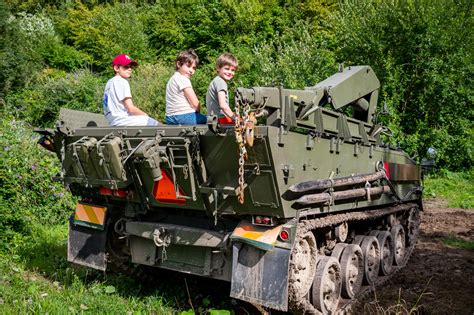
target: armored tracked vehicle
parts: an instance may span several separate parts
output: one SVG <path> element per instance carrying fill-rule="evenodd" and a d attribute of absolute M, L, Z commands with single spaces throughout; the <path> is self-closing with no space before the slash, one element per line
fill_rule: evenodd
<path fill-rule="evenodd" d="M 299 90 L 286 89 L 281 86 L 240 88 L 235 91 L 236 110 L 242 117 L 232 126 L 220 126 L 212 116 L 205 125 L 142 127 L 109 127 L 102 115 L 62 109 L 55 130 L 38 130 L 43 136 L 40 141 L 44 147 L 56 153 L 63 169 L 57 177 L 80 199 L 70 219 L 68 242 L 68 260 L 73 263 L 105 271 L 112 265 L 133 266 L 142 265 L 172 270 L 230 282 L 230 296 L 265 308 L 285 311 L 329 314 L 348 309 L 361 295 L 384 282 L 407 263 L 417 240 L 419 227 L 419 212 L 422 208 L 421 169 L 407 154 L 384 143 L 381 136 L 389 132 L 383 125 L 373 124 L 380 83 L 370 66 L 354 66 L 343 69 L 315 86 Z"/>

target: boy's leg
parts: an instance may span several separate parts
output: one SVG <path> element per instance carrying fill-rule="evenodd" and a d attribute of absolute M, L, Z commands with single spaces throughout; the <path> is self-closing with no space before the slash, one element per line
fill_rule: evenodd
<path fill-rule="evenodd" d="M 197 113 L 195 113 L 196 120 L 196 124 L 206 124 L 207 122 L 207 116 L 200 113 L 195 112 Z"/>
<path fill-rule="evenodd" d="M 206 124 L 207 122 L 207 118 L 206 116 L 199 113 L 191 113 L 187 114 L 175 115 L 170 116 L 166 116 L 166 120 L 167 124 L 178 124 L 187 125 L 202 124 Z"/>
<path fill-rule="evenodd" d="M 166 124 L 171 125 L 178 125 L 179 123 L 177 117 L 178 116 L 180 115 L 173 115 L 171 116 L 165 116 L 165 120 Z"/>
<path fill-rule="evenodd" d="M 135 115 L 133 116 L 129 116 L 120 118 L 114 125 L 119 126 L 157 126 L 161 124 L 156 120 L 147 116 L 143 115 Z"/>

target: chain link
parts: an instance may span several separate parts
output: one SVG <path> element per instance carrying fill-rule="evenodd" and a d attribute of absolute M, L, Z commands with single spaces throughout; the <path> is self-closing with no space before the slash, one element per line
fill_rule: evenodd
<path fill-rule="evenodd" d="M 242 204 L 244 203 L 244 191 L 245 183 L 244 179 L 245 171 L 244 166 L 248 156 L 246 146 L 253 146 L 254 138 L 254 129 L 257 122 L 257 116 L 255 111 L 251 111 L 250 103 L 237 95 L 235 102 L 236 106 L 235 110 L 237 114 L 235 121 L 235 135 L 239 148 L 239 168 L 238 172 L 239 176 L 238 180 L 239 186 L 238 202 Z"/>
<path fill-rule="evenodd" d="M 239 158 L 238 162 L 239 166 L 238 172 L 239 176 L 238 180 L 239 186 L 239 191 L 238 200 L 240 204 L 244 204 L 244 175 L 245 171 L 244 168 L 245 160 L 247 156 L 244 140 L 245 132 L 245 128 L 244 119 L 241 115 L 241 100 L 236 98 L 236 107 L 235 109 L 238 115 L 235 120 L 235 135 L 239 148 Z M 250 105 L 246 104 L 244 106 L 244 113 L 250 109 Z"/>

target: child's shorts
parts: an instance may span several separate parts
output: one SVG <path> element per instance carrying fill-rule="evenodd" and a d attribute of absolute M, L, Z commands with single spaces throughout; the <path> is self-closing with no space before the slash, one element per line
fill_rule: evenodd
<path fill-rule="evenodd" d="M 177 115 L 166 116 L 165 119 L 166 119 L 166 123 L 170 125 L 178 125 L 180 124 L 185 125 L 202 124 L 206 124 L 207 122 L 207 118 L 205 115 L 195 112 L 193 113 L 192 113 Z"/>

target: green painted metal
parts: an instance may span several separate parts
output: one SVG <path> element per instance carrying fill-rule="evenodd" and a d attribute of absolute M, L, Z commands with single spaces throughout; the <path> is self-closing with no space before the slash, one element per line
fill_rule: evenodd
<path fill-rule="evenodd" d="M 63 166 L 59 180 L 70 186 L 73 193 L 98 205 L 107 206 L 115 223 L 110 225 L 120 237 L 129 239 L 128 244 L 131 262 L 232 281 L 232 270 L 238 270 L 244 274 L 253 274 L 252 270 L 239 265 L 238 251 L 229 236 L 241 220 L 251 220 L 258 216 L 271 217 L 273 222 L 284 227 L 291 237 L 287 240 L 277 239 L 278 256 L 261 252 L 259 256 L 268 258 L 258 266 L 269 268 L 279 260 L 274 257 L 286 257 L 277 270 L 286 270 L 299 218 L 343 211 L 385 207 L 400 202 L 421 200 L 419 168 L 404 152 L 384 144 L 380 135 L 388 130 L 372 122 L 377 104 L 379 81 L 369 66 L 356 66 L 346 68 L 314 86 L 299 90 L 270 87 L 238 88 L 235 101 L 262 116 L 254 130 L 255 138 L 253 146 L 246 146 L 247 158 L 244 162 L 244 203 L 239 203 L 239 148 L 233 126 L 200 125 L 192 126 L 125 127 L 107 127 L 101 115 L 62 109 L 56 130 L 38 131 L 54 140 L 54 149 Z M 289 197 L 292 186 L 309 181 L 340 180 L 366 174 L 384 173 L 386 169 L 394 175 L 354 184 L 343 188 L 329 187 L 324 190 L 331 195 L 329 202 L 314 204 L 298 204 L 298 198 Z M 248 301 L 269 298 L 269 305 L 278 309 L 285 309 L 287 301 L 280 300 L 286 293 L 287 274 L 263 279 L 261 283 L 283 283 L 277 298 L 257 289 Z M 165 172 L 171 180 L 171 185 L 166 188 L 179 202 L 165 202 L 157 200 L 157 190 Z M 333 199 L 331 193 L 335 190 L 350 193 L 353 188 L 368 190 L 367 196 L 349 198 Z M 102 196 L 99 191 L 103 187 L 114 190 L 123 189 L 127 195 L 110 194 Z M 370 187 L 378 187 L 382 194 L 371 197 Z M 83 251 L 87 252 L 87 243 L 81 240 Z M 239 282 L 234 286 L 246 288 L 247 284 Z M 247 252 L 244 259 L 252 260 Z M 261 271 L 262 278 L 269 273 Z"/>

